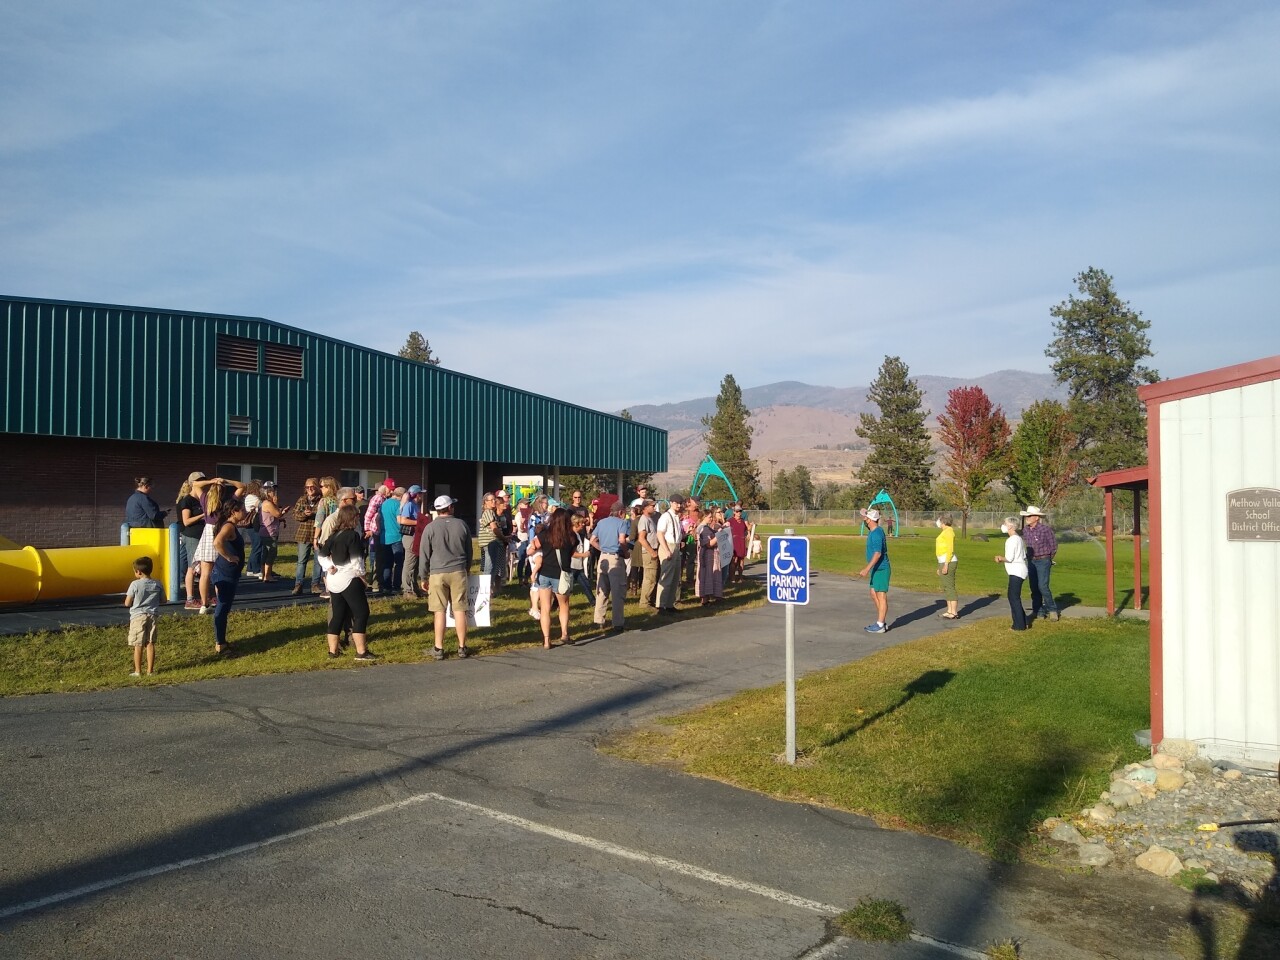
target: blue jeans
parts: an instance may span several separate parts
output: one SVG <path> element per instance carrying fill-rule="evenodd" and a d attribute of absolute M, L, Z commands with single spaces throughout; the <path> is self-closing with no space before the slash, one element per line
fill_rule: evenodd
<path fill-rule="evenodd" d="M 1023 578 L 1009 574 L 1008 579 L 1008 586 L 1007 595 L 1011 610 L 1012 626 L 1014 630 L 1022 631 L 1028 629 L 1028 622 L 1022 602 L 1021 593 L 1023 582 Z"/>
<path fill-rule="evenodd" d="M 1032 605 L 1031 617 L 1043 616 L 1047 617 L 1052 613 L 1057 613 L 1058 609 L 1050 587 L 1052 560 L 1048 559 L 1031 559 L 1029 563 L 1029 576 Z"/>
<path fill-rule="evenodd" d="M 226 631 L 230 610 L 235 600 L 237 581 L 214 581 L 212 585 L 217 597 L 213 615 L 213 621 L 215 636 L 215 644 L 220 645 L 226 644 Z"/>
<path fill-rule="evenodd" d="M 244 529 L 251 544 L 247 562 L 246 571 L 250 573 L 260 574 L 262 569 L 263 557 L 262 540 L 260 530 L 251 526 Z"/>
<path fill-rule="evenodd" d="M 295 585 L 301 585 L 305 580 L 305 568 L 308 561 L 312 563 L 312 584 L 319 587 L 321 576 L 321 568 L 315 555 L 312 543 L 308 542 L 298 544 L 298 557 L 295 578 Z"/>

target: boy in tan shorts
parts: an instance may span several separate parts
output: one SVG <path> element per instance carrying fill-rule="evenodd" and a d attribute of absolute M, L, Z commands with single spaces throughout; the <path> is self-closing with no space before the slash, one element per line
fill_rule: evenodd
<path fill-rule="evenodd" d="M 141 677 L 142 648 L 146 646 L 147 676 L 153 674 L 159 607 L 163 600 L 163 591 L 159 582 L 151 578 L 153 563 L 151 558 L 143 556 L 134 561 L 135 580 L 129 587 L 124 600 L 124 606 L 130 610 L 130 624 L 128 642 L 133 649 L 133 668 L 132 677 Z"/>

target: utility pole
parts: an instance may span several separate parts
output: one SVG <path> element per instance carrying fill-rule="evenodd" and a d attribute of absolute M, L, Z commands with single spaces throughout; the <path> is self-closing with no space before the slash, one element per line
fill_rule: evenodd
<path fill-rule="evenodd" d="M 779 460 L 771 458 L 768 461 L 770 465 L 769 484 L 769 506 L 771 510 L 776 508 L 775 507 L 773 496 L 773 468 Z"/>

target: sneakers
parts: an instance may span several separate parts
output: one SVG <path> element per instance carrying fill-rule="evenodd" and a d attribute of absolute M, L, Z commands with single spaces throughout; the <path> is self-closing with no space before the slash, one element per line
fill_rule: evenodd
<path fill-rule="evenodd" d="M 1061 618 L 1060 612 L 1055 610 L 1049 617 L 1049 619 L 1055 622 L 1059 622 Z"/>
<path fill-rule="evenodd" d="M 330 599 L 330 594 L 326 591 L 327 592 L 322 592 L 318 595 L 321 599 L 326 600 Z"/>
<path fill-rule="evenodd" d="M 184 605 L 184 609 L 191 610 L 199 610 L 201 606 L 200 602 L 196 599 L 192 598 L 188 598 Z"/>
<path fill-rule="evenodd" d="M 198 613 L 203 615 L 207 614 L 211 612 L 211 607 L 204 605 L 198 605 Z"/>
<path fill-rule="evenodd" d="M 458 648 L 457 653 L 457 657 L 460 659 L 465 659 L 470 657 L 471 655 L 469 648 L 464 646 Z"/>
<path fill-rule="evenodd" d="M 301 594 L 303 589 L 301 583 L 295 583 L 291 591 L 291 595 L 296 596 Z"/>
<path fill-rule="evenodd" d="M 128 674 L 132 678 L 140 678 L 141 676 L 140 672 L 135 671 Z"/>
<path fill-rule="evenodd" d="M 311 589 L 311 593 L 314 595 L 321 595 L 322 591 L 319 585 L 313 582 Z"/>
<path fill-rule="evenodd" d="M 376 662 L 379 658 L 370 651 L 367 650 L 363 653 L 358 654 L 352 659 L 356 662 L 367 663 Z"/>
<path fill-rule="evenodd" d="M 864 629 L 865 632 L 873 634 L 879 634 L 888 632 L 888 628 L 886 624 L 877 623 L 866 626 Z"/>
<path fill-rule="evenodd" d="M 431 655 L 434 660 L 441 661 L 445 659 L 445 651 L 441 648 L 432 648 Z"/>
<path fill-rule="evenodd" d="M 331 651 L 326 654 L 330 660 L 341 659 L 341 652 L 333 652 Z"/>

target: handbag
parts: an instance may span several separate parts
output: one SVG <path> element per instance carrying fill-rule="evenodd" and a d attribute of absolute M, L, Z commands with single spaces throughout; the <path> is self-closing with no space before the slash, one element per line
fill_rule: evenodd
<path fill-rule="evenodd" d="M 564 595 L 569 593 L 572 587 L 572 577 L 570 572 L 562 569 L 559 577 L 557 593 Z"/>

